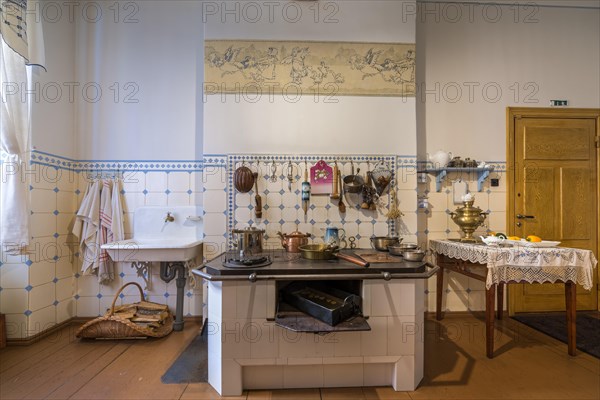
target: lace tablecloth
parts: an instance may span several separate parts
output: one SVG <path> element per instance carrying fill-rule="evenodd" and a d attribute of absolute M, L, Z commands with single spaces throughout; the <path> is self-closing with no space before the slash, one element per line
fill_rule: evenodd
<path fill-rule="evenodd" d="M 570 248 L 558 247 L 540 248 L 523 246 L 503 247 L 467 243 L 445 240 L 430 240 L 429 245 L 434 253 L 474 263 L 487 264 L 488 270 L 486 281 L 487 289 L 494 284 L 510 282 L 549 283 L 572 281 L 582 286 L 589 291 L 593 285 L 593 270 L 598 263 L 592 251 Z"/>

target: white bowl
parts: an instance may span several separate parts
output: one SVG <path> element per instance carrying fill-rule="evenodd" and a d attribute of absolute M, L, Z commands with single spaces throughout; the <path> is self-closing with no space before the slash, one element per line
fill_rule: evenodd
<path fill-rule="evenodd" d="M 507 239 L 500 237 L 495 236 L 491 236 L 483 237 L 485 236 L 480 236 L 481 239 L 485 244 L 490 245 L 496 245 L 496 246 L 504 242 Z"/>

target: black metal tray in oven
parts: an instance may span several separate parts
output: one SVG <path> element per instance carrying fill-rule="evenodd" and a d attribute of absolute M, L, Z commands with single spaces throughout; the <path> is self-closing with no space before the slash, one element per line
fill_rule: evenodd
<path fill-rule="evenodd" d="M 295 282 L 280 290 L 280 297 L 287 303 L 293 306 L 307 314 L 331 326 L 334 326 L 352 317 L 361 315 L 361 297 L 336 288 L 328 287 L 322 284 L 317 283 Z"/>

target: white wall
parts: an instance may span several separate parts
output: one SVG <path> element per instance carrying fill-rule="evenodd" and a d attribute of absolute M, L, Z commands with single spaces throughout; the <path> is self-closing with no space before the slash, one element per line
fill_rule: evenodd
<path fill-rule="evenodd" d="M 417 98 L 419 154 L 443 149 L 464 157 L 487 160 L 505 160 L 506 124 L 506 106 L 547 107 L 550 99 L 568 99 L 571 107 L 600 107 L 600 12 L 598 8 L 532 7 L 508 5 L 495 6 L 433 3 L 421 4 L 417 25 L 417 78 L 421 89 Z M 483 88 L 488 85 L 487 99 Z M 470 99 L 469 86 L 474 88 Z M 500 88 L 502 93 L 497 95 L 496 88 Z M 458 95 L 457 86 L 463 92 Z M 557 2 L 563 5 L 569 2 Z"/>
<path fill-rule="evenodd" d="M 247 101 L 242 97 L 237 101 L 234 95 L 211 95 L 206 97 L 204 125 L 204 152 L 216 154 L 237 153 L 288 154 L 311 153 L 324 154 L 415 154 L 416 146 L 415 104 L 413 98 L 336 96 L 332 104 L 324 97 L 303 96 L 298 102 L 288 102 L 284 96 L 263 96 L 256 102 Z M 211 3 L 213 8 L 206 6 L 204 16 L 206 20 L 205 38 L 210 39 L 306 40 L 414 43 L 416 6 L 414 1 L 361 1 L 289 2 L 285 1 L 268 8 L 263 1 L 254 4 L 262 5 L 260 17 L 256 10 L 244 7 L 243 2 Z"/>
<path fill-rule="evenodd" d="M 104 11 L 104 17 L 97 21 L 81 18 L 77 19 L 76 37 L 77 61 L 77 81 L 88 86 L 89 93 L 78 102 L 76 129 L 78 133 L 78 154 L 82 159 L 155 160 L 169 160 L 196 159 L 201 152 L 201 126 L 195 122 L 198 116 L 201 122 L 202 108 L 196 99 L 200 97 L 198 78 L 203 76 L 202 50 L 203 32 L 201 11 L 202 1 L 142 1 L 128 3 L 120 2 L 121 12 L 116 18 L 110 2 L 94 2 Z M 102 90 L 102 96 L 96 96 L 98 87 Z"/>
<path fill-rule="evenodd" d="M 32 67 L 33 81 L 33 92 L 29 96 L 32 102 L 32 119 L 31 134 L 32 146 L 43 151 L 75 159 L 76 155 L 74 143 L 74 97 L 70 95 L 70 88 L 75 80 L 75 33 L 74 24 L 47 18 L 43 18 L 44 14 L 40 14 L 41 21 L 43 21 L 46 61 L 45 65 L 46 71 L 39 67 Z"/>

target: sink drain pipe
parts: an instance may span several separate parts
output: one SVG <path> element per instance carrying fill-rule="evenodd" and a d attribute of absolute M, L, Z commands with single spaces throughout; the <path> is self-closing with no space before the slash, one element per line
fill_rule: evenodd
<path fill-rule="evenodd" d="M 176 284 L 177 289 L 176 298 L 176 302 L 175 319 L 173 327 L 173 331 L 182 331 L 184 327 L 183 314 L 184 302 L 184 290 L 186 282 L 186 268 L 184 262 L 160 262 L 160 278 L 167 283 L 174 279 L 177 275 Z"/>

